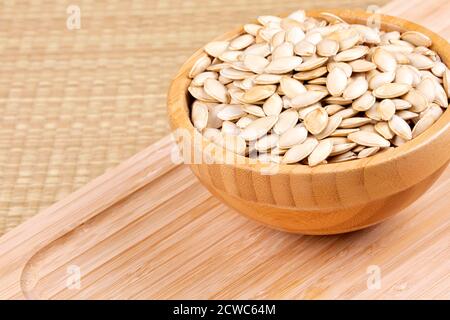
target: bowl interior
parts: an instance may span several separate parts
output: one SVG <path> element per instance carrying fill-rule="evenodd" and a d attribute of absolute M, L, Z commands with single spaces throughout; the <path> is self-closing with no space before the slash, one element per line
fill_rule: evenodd
<path fill-rule="evenodd" d="M 419 136 L 398 147 L 386 151 L 367 158 L 354 160 L 338 163 L 333 163 L 311 167 L 304 165 L 294 165 L 278 164 L 277 173 L 286 174 L 309 174 L 313 172 L 328 173 L 334 173 L 361 169 L 363 167 L 380 166 L 387 162 L 391 162 L 403 157 L 407 157 L 431 141 L 438 139 L 449 129 L 450 117 L 450 111 L 447 109 L 437 122 Z M 409 30 L 419 31 L 431 38 L 433 43 L 431 48 L 439 54 L 443 62 L 448 66 L 450 65 L 450 46 L 448 42 L 437 34 L 418 24 L 392 16 L 378 14 L 375 16 L 361 10 L 339 9 L 319 10 L 307 11 L 307 16 L 319 17 L 321 12 L 329 12 L 337 15 L 347 22 L 352 23 L 366 24 L 369 19 L 379 19 L 382 31 L 398 31 L 403 32 Z M 210 143 L 192 125 L 189 111 L 192 100 L 187 90 L 190 83 L 188 73 L 194 63 L 203 53 L 203 49 L 199 49 L 182 67 L 173 82 L 168 94 L 168 111 L 172 129 L 186 128 L 197 139 L 201 139 L 203 146 Z M 268 165 L 242 156 L 234 155 L 237 160 L 233 165 L 242 169 L 258 172 Z M 242 32 L 242 26 L 219 37 L 214 40 L 228 40 Z M 227 151 L 220 147 L 215 145 L 213 154 L 222 154 Z"/>

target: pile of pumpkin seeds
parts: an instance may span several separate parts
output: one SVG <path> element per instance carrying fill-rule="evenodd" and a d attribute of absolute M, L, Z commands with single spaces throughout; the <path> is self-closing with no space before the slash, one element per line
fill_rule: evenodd
<path fill-rule="evenodd" d="M 256 23 L 244 25 L 242 33 L 229 41 L 215 41 L 205 45 L 203 55 L 195 62 L 188 75 L 192 80 L 188 90 L 194 99 L 191 109 L 191 118 L 194 125 L 207 139 L 235 153 L 266 162 L 315 165 L 367 157 L 400 145 L 418 136 L 434 124 L 447 108 L 450 95 L 450 71 L 436 52 L 431 49 L 432 41 L 428 36 L 416 31 L 384 31 L 359 24 L 351 24 L 331 13 L 322 13 L 319 18 L 308 17 L 301 9 L 284 18 L 273 16 L 259 16 Z"/>

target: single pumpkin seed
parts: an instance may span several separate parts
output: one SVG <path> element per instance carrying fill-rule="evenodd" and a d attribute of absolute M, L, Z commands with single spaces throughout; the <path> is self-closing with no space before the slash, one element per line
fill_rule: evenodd
<path fill-rule="evenodd" d="M 308 133 L 307 129 L 304 126 L 298 125 L 294 127 L 289 129 L 283 133 L 280 137 L 279 142 L 279 147 L 282 148 L 286 149 L 291 147 L 295 145 L 303 143 L 306 140 Z"/>
<path fill-rule="evenodd" d="M 396 115 L 394 115 L 388 122 L 390 129 L 397 135 L 406 140 L 411 140 L 412 138 L 412 134 L 411 129 L 407 122 L 400 117 Z"/>
<path fill-rule="evenodd" d="M 399 97 L 407 93 L 411 89 L 410 85 L 405 84 L 401 83 L 387 83 L 378 87 L 374 90 L 373 91 L 373 95 L 378 98 L 383 99 L 389 99 Z"/>
<path fill-rule="evenodd" d="M 352 71 L 355 72 L 368 72 L 368 71 L 376 69 L 377 67 L 375 64 L 369 61 L 362 59 L 358 59 L 360 60 L 356 60 L 349 62 L 349 65 L 352 67 Z"/>
<path fill-rule="evenodd" d="M 355 153 L 351 151 L 349 151 L 343 154 L 338 155 L 334 157 L 329 160 L 332 163 L 337 163 L 352 160 L 357 159 L 357 157 Z"/>
<path fill-rule="evenodd" d="M 225 105 L 225 107 L 220 110 L 217 115 L 218 118 L 222 120 L 227 121 L 236 120 L 247 114 L 241 105 Z"/>
<path fill-rule="evenodd" d="M 278 120 L 278 116 L 266 116 L 268 117 L 263 117 L 255 120 L 246 127 L 241 133 L 241 137 L 245 139 L 247 141 L 255 140 L 265 135 L 275 124 Z"/>
<path fill-rule="evenodd" d="M 275 48 L 272 53 L 272 61 L 275 60 L 282 58 L 288 57 L 292 57 L 294 54 L 294 47 L 291 42 L 286 42 L 276 47 Z"/>
<path fill-rule="evenodd" d="M 265 58 L 260 56 L 254 55 L 246 55 L 243 62 L 246 67 L 255 73 L 259 74 L 263 73 L 263 72 L 265 68 L 269 63 L 269 61 Z"/>
<path fill-rule="evenodd" d="M 379 147 L 371 147 L 361 150 L 358 154 L 358 158 L 365 158 L 373 155 L 377 153 L 380 149 Z"/>
<path fill-rule="evenodd" d="M 304 81 L 306 81 L 318 78 L 322 76 L 327 73 L 327 69 L 325 66 L 321 67 L 320 67 L 313 70 L 295 73 L 293 77 L 296 79 Z"/>
<path fill-rule="evenodd" d="M 430 115 L 426 115 L 420 119 L 419 120 L 415 125 L 412 131 L 412 138 L 415 138 L 421 134 L 433 125 L 436 121 L 436 119 Z"/>
<path fill-rule="evenodd" d="M 339 42 L 335 40 L 329 39 L 322 39 L 317 45 L 317 54 L 324 57 L 330 57 L 336 55 L 339 49 Z"/>
<path fill-rule="evenodd" d="M 196 61 L 192 67 L 188 75 L 190 77 L 188 78 L 193 78 L 199 74 L 205 71 L 211 64 L 211 58 L 205 54 L 206 55 L 203 55 L 197 60 Z"/>
<path fill-rule="evenodd" d="M 334 67 L 329 73 L 327 77 L 326 84 L 327 88 L 329 92 L 332 96 L 341 96 L 344 91 L 347 85 L 347 80 L 348 82 L 347 76 L 344 70 L 339 67 Z"/>
<path fill-rule="evenodd" d="M 436 96 L 435 84 L 432 79 L 428 78 L 424 78 L 419 84 L 419 85 L 415 88 L 425 96 L 429 103 L 433 102 Z M 446 99 L 448 97 L 445 97 L 445 101 Z"/>
<path fill-rule="evenodd" d="M 331 116 L 339 112 L 340 111 L 344 110 L 345 108 L 344 106 L 333 104 L 331 104 L 324 107 L 324 108 L 327 112 L 329 116 Z"/>
<path fill-rule="evenodd" d="M 329 140 L 321 140 L 308 157 L 308 165 L 311 166 L 315 166 L 319 164 L 326 159 L 330 154 L 333 148 L 333 143 Z"/>
<path fill-rule="evenodd" d="M 397 62 L 395 58 L 392 54 L 387 51 L 382 49 L 383 48 L 378 48 L 375 52 L 372 58 L 372 60 L 382 72 L 393 72 L 396 70 L 397 66 Z"/>
<path fill-rule="evenodd" d="M 295 45 L 294 50 L 295 53 L 300 56 L 305 57 L 313 56 L 316 52 L 316 46 L 308 41 L 306 40 L 302 40 Z"/>
<path fill-rule="evenodd" d="M 214 57 L 218 57 L 228 49 L 230 43 L 228 42 L 230 41 L 215 41 L 208 43 L 204 48 L 204 49 L 210 56 Z"/>
<path fill-rule="evenodd" d="M 306 107 L 315 103 L 319 101 L 327 95 L 326 93 L 319 91 L 307 91 L 297 96 L 291 100 L 292 106 L 292 107 L 297 108 L 301 108 Z"/>
<path fill-rule="evenodd" d="M 262 137 L 256 141 L 255 145 L 255 149 L 261 152 L 264 152 L 269 150 L 277 146 L 279 140 L 279 136 L 276 134 L 269 134 L 267 135 Z"/>
<path fill-rule="evenodd" d="M 303 84 L 299 81 L 290 77 L 284 76 L 283 76 L 280 81 L 280 85 L 285 95 L 292 99 L 293 98 L 307 91 Z"/>
<path fill-rule="evenodd" d="M 372 122 L 372 119 L 364 117 L 353 117 L 351 118 L 343 119 L 339 126 L 341 128 L 348 129 L 352 128 L 356 128 L 360 127 L 364 125 Z"/>
<path fill-rule="evenodd" d="M 381 120 L 387 121 L 391 119 L 395 113 L 396 111 L 395 105 L 393 101 L 389 99 L 384 99 L 377 105 L 378 107 L 378 111 L 381 117 Z"/>
<path fill-rule="evenodd" d="M 401 35 L 401 39 L 402 39 L 411 43 L 416 46 L 423 46 L 427 47 L 431 46 L 432 42 L 430 38 L 422 33 L 421 33 L 417 31 L 406 31 Z"/>
<path fill-rule="evenodd" d="M 403 99 L 410 103 L 412 106 L 409 110 L 413 112 L 421 112 L 425 110 L 428 106 L 428 101 L 427 99 L 422 93 L 415 89 L 411 89 L 402 99 Z"/>
<path fill-rule="evenodd" d="M 340 62 L 346 62 L 355 60 L 359 59 L 365 55 L 366 55 L 369 50 L 370 49 L 366 46 L 354 46 L 356 47 L 339 52 L 334 58 L 335 61 Z"/>
<path fill-rule="evenodd" d="M 419 114 L 406 110 L 402 110 L 398 112 L 397 111 L 397 115 L 402 118 L 402 119 L 406 121 L 409 120 L 417 118 L 419 115 Z"/>
<path fill-rule="evenodd" d="M 228 103 L 228 102 L 230 98 L 228 92 L 228 91 L 224 85 L 217 80 L 212 78 L 205 80 L 204 88 L 205 92 L 210 96 L 219 101 L 223 103 Z"/>
<path fill-rule="evenodd" d="M 318 141 L 315 139 L 307 139 L 307 140 L 302 143 L 303 144 L 296 145 L 289 149 L 285 154 L 282 160 L 282 162 L 288 164 L 292 163 L 296 163 L 308 157 L 318 144 Z"/>
<path fill-rule="evenodd" d="M 257 117 L 265 117 L 266 115 L 262 107 L 255 105 L 247 104 L 243 106 L 243 111 L 244 111 L 249 114 L 253 115 Z"/>
<path fill-rule="evenodd" d="M 262 108 L 263 108 L 264 113 L 268 116 L 278 116 L 281 112 L 283 106 L 283 102 L 280 96 L 276 93 L 275 93 L 267 99 L 264 103 Z"/>
<path fill-rule="evenodd" d="M 191 117 L 192 122 L 196 128 L 200 131 L 206 128 L 206 127 L 208 123 L 208 116 L 209 112 L 208 108 L 206 104 L 200 101 L 195 101 L 192 106 Z"/>
<path fill-rule="evenodd" d="M 251 45 L 255 41 L 255 37 L 249 34 L 244 34 L 232 40 L 229 45 L 229 49 L 232 50 L 241 50 Z"/>
<path fill-rule="evenodd" d="M 343 98 L 347 99 L 352 100 L 356 99 L 363 95 L 368 89 L 368 83 L 366 79 L 362 77 L 359 77 L 354 79 L 348 84 L 343 93 Z"/>
<path fill-rule="evenodd" d="M 285 57 L 279 58 L 275 60 L 272 60 L 268 66 L 266 67 L 265 72 L 269 73 L 280 74 L 287 73 L 293 70 L 299 66 L 302 62 L 302 58 L 294 56 L 290 57 Z"/>
<path fill-rule="evenodd" d="M 275 133 L 280 135 L 284 133 L 291 128 L 292 128 L 297 124 L 299 117 L 298 119 L 298 114 L 295 110 L 289 109 L 285 111 L 284 111 L 279 115 L 278 120 L 275 125 L 274 124 L 273 130 Z"/>
<path fill-rule="evenodd" d="M 332 150 L 330 154 L 330 156 L 334 156 L 345 153 L 353 149 L 358 145 L 355 143 L 349 142 L 351 143 L 348 143 L 334 144 Z"/>
<path fill-rule="evenodd" d="M 335 115 L 328 118 L 328 121 L 326 126 L 322 131 L 315 135 L 317 139 L 321 140 L 331 135 L 339 127 L 343 120 L 341 116 L 337 115 Z"/>
<path fill-rule="evenodd" d="M 370 109 L 374 104 L 376 100 L 375 96 L 373 95 L 371 91 L 367 91 L 360 97 L 355 100 L 352 104 L 352 108 L 357 111 L 366 111 Z"/>
<path fill-rule="evenodd" d="M 412 66 L 413 66 L 420 70 L 427 69 L 431 69 L 434 65 L 434 61 L 429 58 L 428 57 L 421 54 L 415 53 L 411 53 L 407 55 L 407 56 Z"/>
<path fill-rule="evenodd" d="M 244 94 L 243 98 L 246 102 L 251 104 L 252 103 L 258 102 L 267 98 L 273 95 L 274 94 L 277 87 L 274 85 L 259 85 L 253 87 Z"/>
<path fill-rule="evenodd" d="M 379 121 L 381 122 L 377 122 L 374 127 L 375 131 L 388 140 L 392 139 L 394 136 L 394 134 L 390 128 L 387 122 L 383 121 Z"/>
<path fill-rule="evenodd" d="M 358 144 L 370 147 L 388 147 L 390 146 L 390 142 L 381 136 L 376 133 L 364 131 L 359 131 L 348 134 L 348 139 Z"/>
<path fill-rule="evenodd" d="M 328 115 L 324 108 L 317 108 L 306 115 L 304 121 L 305 126 L 310 133 L 314 134 L 318 134 L 323 131 L 326 127 L 328 123 Z"/>

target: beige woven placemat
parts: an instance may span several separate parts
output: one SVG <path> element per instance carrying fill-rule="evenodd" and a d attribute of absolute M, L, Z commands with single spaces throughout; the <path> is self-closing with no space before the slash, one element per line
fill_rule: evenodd
<path fill-rule="evenodd" d="M 370 4 L 382 5 L 387 0 L 305 0 L 301 1 L 283 0 L 274 1 L 224 0 L 152 0 L 56 1 L 2 1 L 0 7 L 0 235 L 86 183 L 168 133 L 165 111 L 165 96 L 171 78 L 182 63 L 195 49 L 221 33 L 260 14 L 287 12 L 302 7 L 366 7 Z M 75 18 L 69 26 L 76 27 L 76 8 L 68 6 L 75 5 L 80 9 L 80 29 L 67 29 L 67 17 Z"/>

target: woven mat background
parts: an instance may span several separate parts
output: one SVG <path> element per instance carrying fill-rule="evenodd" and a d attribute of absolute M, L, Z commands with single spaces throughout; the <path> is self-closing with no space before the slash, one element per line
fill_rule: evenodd
<path fill-rule="evenodd" d="M 301 1 L 283 0 L 226 0 L 176 0 L 40 1 L 2 1 L 0 7 L 0 235 L 81 186 L 168 133 L 165 110 L 165 97 L 170 79 L 188 56 L 196 49 L 216 36 L 261 14 L 288 12 L 299 7 L 366 7 L 371 4 L 382 5 L 387 0 L 305 0 Z M 81 11 L 81 29 L 69 30 L 66 26 L 68 5 L 78 5 Z"/>

